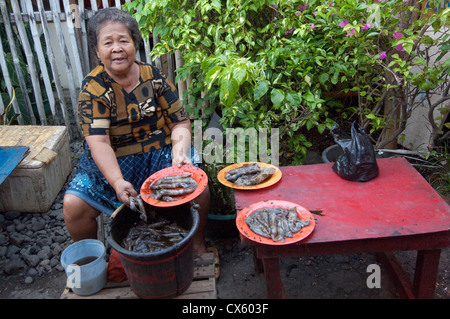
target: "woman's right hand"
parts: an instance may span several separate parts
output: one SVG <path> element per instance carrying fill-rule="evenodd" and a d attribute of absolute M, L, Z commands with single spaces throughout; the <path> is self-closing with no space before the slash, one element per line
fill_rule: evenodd
<path fill-rule="evenodd" d="M 120 202 L 125 203 L 128 207 L 130 204 L 130 197 L 135 197 L 139 195 L 136 191 L 131 183 L 122 179 L 121 181 L 117 181 L 113 186 L 116 192 L 117 198 L 118 198 Z"/>
<path fill-rule="evenodd" d="M 132 184 L 125 180 L 124 179 L 113 150 L 111 146 L 109 136 L 105 135 L 94 135 L 85 137 L 90 149 L 92 157 L 100 170 L 115 191 L 119 201 L 129 206 L 130 204 L 129 197 L 136 197 L 138 194 L 132 185 Z"/>

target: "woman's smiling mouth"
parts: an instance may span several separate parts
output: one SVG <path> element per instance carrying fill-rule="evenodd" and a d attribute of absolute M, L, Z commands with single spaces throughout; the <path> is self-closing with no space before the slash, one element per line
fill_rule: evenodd
<path fill-rule="evenodd" d="M 113 57 L 112 62 L 118 63 L 121 63 L 127 60 L 125 57 L 120 57 L 122 58 L 114 58 Z"/>

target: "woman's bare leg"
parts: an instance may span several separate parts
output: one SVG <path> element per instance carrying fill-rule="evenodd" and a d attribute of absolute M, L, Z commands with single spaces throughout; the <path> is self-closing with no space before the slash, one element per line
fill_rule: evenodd
<path fill-rule="evenodd" d="M 97 224 L 96 217 L 100 215 L 99 211 L 95 209 L 80 198 L 71 194 L 65 194 L 63 202 L 63 211 L 66 227 L 74 242 L 84 239 L 97 239 Z"/>

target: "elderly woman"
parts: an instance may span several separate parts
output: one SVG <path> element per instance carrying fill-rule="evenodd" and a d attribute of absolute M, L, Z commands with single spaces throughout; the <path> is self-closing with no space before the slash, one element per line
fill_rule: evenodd
<path fill-rule="evenodd" d="M 88 34 L 91 48 L 94 48 L 101 63 L 89 73 L 83 81 L 79 99 L 79 114 L 85 139 L 85 152 L 80 160 L 78 170 L 65 194 L 63 210 L 66 226 L 74 241 L 96 237 L 97 229 L 96 217 L 101 213 L 110 214 L 123 203 L 129 205 L 129 198 L 137 196 L 142 183 L 153 173 L 168 166 L 195 165 L 195 157 L 199 155 L 191 145 L 191 124 L 172 83 L 155 67 L 135 60 L 136 50 L 141 39 L 137 23 L 130 14 L 118 9 L 109 8 L 98 11 L 89 21 Z M 206 252 L 203 233 L 209 208 L 209 192 L 208 188 L 195 200 L 200 206 L 200 224 L 194 239 L 194 252 L 199 253 Z"/>

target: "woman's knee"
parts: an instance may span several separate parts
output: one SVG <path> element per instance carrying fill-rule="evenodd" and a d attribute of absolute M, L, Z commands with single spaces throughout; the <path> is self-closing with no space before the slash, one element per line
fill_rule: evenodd
<path fill-rule="evenodd" d="M 65 194 L 63 201 L 63 212 L 64 218 L 66 222 L 75 222 L 82 219 L 87 218 L 91 219 L 92 218 L 96 218 L 100 213 L 80 198 L 74 195 L 70 194 Z"/>

